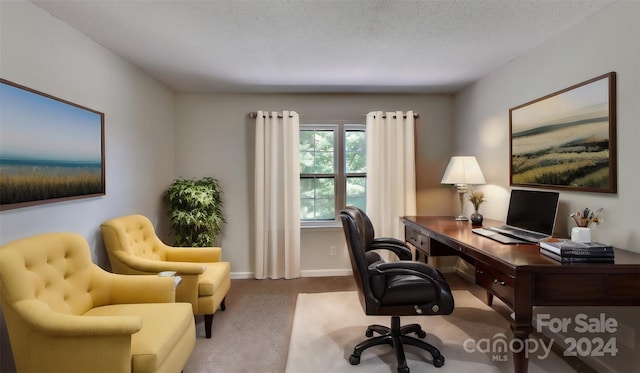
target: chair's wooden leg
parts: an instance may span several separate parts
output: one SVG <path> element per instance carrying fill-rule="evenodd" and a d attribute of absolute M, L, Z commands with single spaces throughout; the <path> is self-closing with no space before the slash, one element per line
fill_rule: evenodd
<path fill-rule="evenodd" d="M 206 314 L 204 315 L 205 325 L 205 330 L 206 338 L 209 339 L 211 338 L 212 334 L 212 330 L 213 314 Z"/>
<path fill-rule="evenodd" d="M 226 301 L 226 297 L 224 297 L 220 305 L 220 307 L 222 311 L 226 310 L 226 306 L 225 301 Z"/>

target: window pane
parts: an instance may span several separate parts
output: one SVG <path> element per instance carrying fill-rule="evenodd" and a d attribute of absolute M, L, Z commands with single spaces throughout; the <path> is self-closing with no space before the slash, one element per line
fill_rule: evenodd
<path fill-rule="evenodd" d="M 346 149 L 349 153 L 349 151 L 365 152 L 366 148 L 366 143 L 365 132 L 361 130 L 347 130 L 345 134 Z"/>
<path fill-rule="evenodd" d="M 307 174 L 314 173 L 314 152 L 310 151 L 301 151 L 300 154 L 300 172 L 304 174 Z"/>
<path fill-rule="evenodd" d="M 303 199 L 313 199 L 315 195 L 315 183 L 313 178 L 301 178 L 300 183 L 300 197 Z"/>
<path fill-rule="evenodd" d="M 316 213 L 315 220 L 335 220 L 335 198 L 323 198 L 321 199 L 316 199 Z"/>
<path fill-rule="evenodd" d="M 354 206 L 359 208 L 365 212 L 366 212 L 366 198 L 357 198 L 347 197 L 347 206 Z"/>
<path fill-rule="evenodd" d="M 347 177 L 346 186 L 347 196 L 349 196 L 361 198 L 366 196 L 366 177 L 362 177 L 358 176 L 359 177 Z"/>
<path fill-rule="evenodd" d="M 316 152 L 316 160 L 314 173 L 325 174 L 330 174 L 334 173 L 334 156 L 333 152 Z"/>
<path fill-rule="evenodd" d="M 301 220 L 314 220 L 315 212 L 315 203 L 313 199 L 301 199 L 300 208 L 300 216 Z"/>
<path fill-rule="evenodd" d="M 326 198 L 331 197 L 332 199 L 335 194 L 335 180 L 332 178 L 317 178 L 315 186 L 315 198 Z"/>
<path fill-rule="evenodd" d="M 366 173 L 366 159 L 364 153 L 348 153 L 344 156 L 346 156 L 346 163 L 345 167 L 347 173 Z"/>
<path fill-rule="evenodd" d="M 366 177 L 347 177 L 346 184 L 346 204 L 351 206 L 355 206 L 360 208 L 366 211 Z"/>
<path fill-rule="evenodd" d="M 300 216 L 301 220 L 310 222 L 335 221 L 337 211 L 347 205 L 356 206 L 364 210 L 366 206 L 366 138 L 364 126 L 348 125 L 340 124 L 338 125 L 319 125 L 314 128 L 310 126 L 300 130 L 300 205 L 301 209 Z M 336 140 L 343 143 L 337 145 Z M 339 185 L 338 181 L 344 184 Z"/>
<path fill-rule="evenodd" d="M 300 130 L 300 172 L 303 174 L 310 174 L 315 173 L 330 174 L 334 173 L 335 168 L 334 145 L 334 130 Z"/>
<path fill-rule="evenodd" d="M 345 167 L 347 173 L 366 173 L 366 146 L 365 131 L 348 130 L 345 135 Z"/>
<path fill-rule="evenodd" d="M 334 130 L 316 130 L 315 133 L 315 147 L 316 151 L 326 151 L 333 152 L 334 148 Z"/>
<path fill-rule="evenodd" d="M 315 148 L 315 142 L 314 135 L 315 131 L 311 130 L 301 130 L 300 135 L 300 151 L 308 152 L 312 152 Z"/>
<path fill-rule="evenodd" d="M 334 220 L 335 216 L 335 178 L 322 177 L 324 178 L 301 178 L 300 185 L 301 190 L 300 213 L 301 220 Z"/>

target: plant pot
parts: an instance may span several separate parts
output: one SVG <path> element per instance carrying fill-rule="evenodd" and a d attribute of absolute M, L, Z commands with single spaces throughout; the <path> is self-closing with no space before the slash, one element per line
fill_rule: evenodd
<path fill-rule="evenodd" d="M 483 220 L 483 215 L 478 212 L 473 212 L 475 213 L 471 214 L 470 218 L 472 226 L 482 226 Z"/>

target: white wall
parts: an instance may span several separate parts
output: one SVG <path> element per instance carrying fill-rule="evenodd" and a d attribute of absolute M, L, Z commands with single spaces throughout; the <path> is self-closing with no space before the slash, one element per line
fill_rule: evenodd
<path fill-rule="evenodd" d="M 568 234 L 571 227 L 568 214 L 585 208 L 604 208 L 604 222 L 592 230 L 594 239 L 640 253 L 640 233 L 637 228 L 638 211 L 640 207 L 640 83 L 640 2 L 620 1 L 612 4 L 555 38 L 524 55 L 460 92 L 455 99 L 455 152 L 476 155 L 489 185 L 484 188 L 488 194 L 486 203 L 481 206 L 485 217 L 504 220 L 508 203 L 509 177 L 509 108 L 612 71 L 617 72 L 617 107 L 618 193 L 614 195 L 582 192 L 562 192 L 558 227 L 561 234 Z"/>
<path fill-rule="evenodd" d="M 140 213 L 148 215 L 155 221 L 163 219 L 160 200 L 163 191 L 173 179 L 175 166 L 174 136 L 174 104 L 172 91 L 150 78 L 135 67 L 42 10 L 27 2 L 1 2 L 1 46 L 0 75 L 5 79 L 54 96 L 105 113 L 106 196 L 4 211 L 0 213 L 0 243 L 43 232 L 60 231 L 78 232 L 88 239 L 93 249 L 102 245 L 99 226 L 102 221 L 121 214 Z M 94 259 L 105 265 L 106 257 L 103 252 L 94 252 Z"/>
<path fill-rule="evenodd" d="M 101 112 L 105 114 L 106 176 L 106 196 L 102 197 L 49 204 L 0 212 L 0 244 L 24 237 L 44 232 L 65 231 L 77 232 L 87 238 L 92 251 L 93 260 L 104 267 L 109 266 L 99 229 L 101 223 L 111 217 L 132 213 L 143 213 L 158 222 L 165 218 L 160 201 L 161 194 L 174 177 L 175 159 L 173 136 L 174 126 L 174 104 L 172 92 L 128 63 L 29 2 L 11 2 L 1 1 L 0 6 L 0 77 Z M 0 372 L 10 372 L 14 370 L 5 329 L 2 324 L 0 344 Z"/>
<path fill-rule="evenodd" d="M 176 99 L 176 175 L 189 178 L 211 176 L 219 180 L 223 189 L 224 211 L 227 222 L 223 230 L 221 241 L 224 259 L 231 262 L 233 274 L 237 277 L 251 277 L 254 265 L 252 252 L 253 242 L 253 222 L 251 210 L 253 201 L 254 121 L 248 118 L 248 113 L 263 110 L 275 111 L 294 110 L 300 113 L 302 124 L 317 121 L 343 120 L 364 124 L 364 114 L 373 110 L 413 110 L 420 114 L 416 131 L 418 180 L 421 184 L 418 197 L 419 205 L 437 211 L 444 208 L 448 213 L 449 206 L 438 197 L 429 202 L 429 196 L 435 193 L 446 193 L 438 183 L 450 154 L 452 113 L 452 97 L 448 95 L 405 95 L 315 94 L 302 95 L 264 94 L 195 94 L 179 93 Z M 317 231 L 303 228 L 302 237 L 301 267 L 306 275 L 338 274 L 350 269 L 342 228 Z M 338 255 L 330 257 L 328 248 L 334 244 L 338 249 Z"/>
<path fill-rule="evenodd" d="M 637 221 L 640 205 L 640 79 L 640 2 L 618 1 L 532 51 L 520 57 L 460 92 L 455 99 L 455 152 L 476 155 L 489 185 L 485 186 L 488 201 L 482 205 L 482 212 L 486 217 L 504 220 L 508 203 L 509 179 L 509 108 L 519 105 L 611 71 L 617 72 L 617 107 L 618 193 L 614 195 L 582 192 L 560 192 L 561 203 L 558 228 L 560 233 L 568 235 L 571 227 L 569 213 L 587 207 L 604 209 L 604 222 L 593 229 L 594 240 L 606 242 L 631 251 L 640 252 L 640 234 Z M 617 356 L 591 357 L 580 358 L 600 372 L 629 372 L 638 366 L 638 345 L 640 341 L 640 324 L 636 307 L 581 307 L 579 312 L 588 312 L 592 315 L 604 314 L 618 321 L 620 333 L 614 334 L 619 350 Z M 577 313 L 576 309 L 540 307 L 535 312 L 551 314 L 554 318 L 568 315 L 571 320 Z M 563 336 L 552 334 L 545 330 L 545 334 L 561 346 L 566 337 L 582 338 L 586 334 L 567 333 Z"/>
<path fill-rule="evenodd" d="M 0 243 L 39 233 L 64 230 L 77 232 L 87 237 L 96 263 L 108 267 L 98 225 L 110 217 L 139 212 L 150 217 L 166 232 L 166 220 L 160 196 L 174 177 L 217 177 L 223 186 L 227 222 L 221 239 L 225 259 L 231 261 L 234 273 L 242 275 L 253 273 L 251 205 L 252 201 L 253 129 L 247 113 L 258 110 L 298 110 L 303 121 L 336 120 L 363 121 L 362 114 L 372 110 L 414 110 L 421 114 L 417 128 L 418 214 L 452 214 L 456 205 L 453 191 L 440 187 L 439 181 L 451 153 L 477 155 L 488 182 L 488 202 L 483 205 L 483 211 L 488 218 L 504 219 L 508 194 L 508 108 L 610 71 L 618 72 L 618 195 L 571 192 L 562 192 L 563 213 L 587 206 L 605 208 L 605 222 L 594 231 L 594 238 L 640 252 L 640 238 L 635 229 L 637 210 L 640 206 L 640 149 L 640 104 L 640 56 L 639 3 L 617 2 L 531 52 L 517 59 L 458 94 L 454 99 L 447 95 L 249 95 L 175 94 L 133 66 L 30 3 L 1 1 L 0 6 L 0 77 L 105 113 L 107 192 L 105 197 L 50 204 L 0 212 Z M 343 243 L 342 230 L 336 229 L 323 232 L 303 232 L 303 271 L 337 271 L 349 268 L 343 246 L 336 257 L 330 257 L 326 245 Z M 0 372 L 12 371 L 6 333 L 2 327 Z M 566 229 L 569 221 L 560 223 Z"/>

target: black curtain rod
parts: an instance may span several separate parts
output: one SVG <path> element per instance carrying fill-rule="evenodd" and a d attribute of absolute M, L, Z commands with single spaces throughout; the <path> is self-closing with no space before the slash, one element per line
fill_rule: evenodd
<path fill-rule="evenodd" d="M 413 114 L 414 119 L 416 119 L 420 118 L 420 115 L 416 113 Z M 384 119 L 386 119 L 387 117 L 384 113 L 382 117 Z M 398 117 L 395 115 L 394 114 L 393 119 L 395 119 Z M 408 117 L 405 115 L 403 115 L 403 118 L 405 119 Z M 367 114 L 362 114 L 363 116 L 367 116 Z M 375 115 L 374 116 L 375 118 Z"/>
<path fill-rule="evenodd" d="M 257 118 L 257 112 L 250 112 L 249 115 L 249 117 L 253 119 Z M 263 118 L 268 118 L 266 117 L 272 118 L 273 117 L 270 113 L 268 116 L 267 115 L 263 115 Z M 279 118 L 283 118 L 283 117 L 282 113 L 277 113 L 277 117 Z M 291 115 L 288 117 L 292 117 Z"/>
<path fill-rule="evenodd" d="M 250 112 L 249 114 L 249 118 L 253 119 L 257 118 L 257 112 Z M 420 115 L 416 113 L 413 114 L 414 119 L 416 119 L 420 118 Z M 277 116 L 279 118 L 283 118 L 283 117 L 282 113 L 278 113 Z M 271 114 L 267 115 L 269 116 L 263 115 L 264 118 L 269 117 L 271 118 L 272 116 Z M 388 118 L 387 117 L 385 114 L 381 117 L 384 119 Z M 398 117 L 395 115 L 392 117 L 395 119 Z M 405 115 L 402 117 L 405 119 L 408 117 Z M 363 114 L 361 115 L 365 116 L 368 114 Z M 301 115 L 303 114 L 298 114 Z"/>

